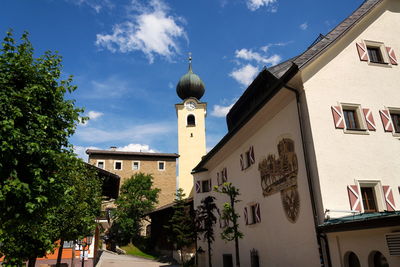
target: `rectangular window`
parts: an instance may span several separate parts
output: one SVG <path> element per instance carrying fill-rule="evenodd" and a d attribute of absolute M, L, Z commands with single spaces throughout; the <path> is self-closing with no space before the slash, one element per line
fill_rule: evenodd
<path fill-rule="evenodd" d="M 63 249 L 64 248 L 73 248 L 74 244 L 74 241 L 64 241 Z"/>
<path fill-rule="evenodd" d="M 392 113 L 392 112 L 391 110 L 390 114 L 392 121 L 395 133 L 400 133 L 400 114 Z"/>
<path fill-rule="evenodd" d="M 158 170 L 160 171 L 164 171 L 165 169 L 165 161 L 159 161 L 158 164 Z"/>
<path fill-rule="evenodd" d="M 202 192 L 210 192 L 210 180 L 203 180 L 202 183 Z"/>
<path fill-rule="evenodd" d="M 233 267 L 233 261 L 232 254 L 223 254 L 223 267 Z"/>
<path fill-rule="evenodd" d="M 132 166 L 132 170 L 139 170 L 140 168 L 140 162 L 138 161 L 133 161 Z"/>
<path fill-rule="evenodd" d="M 367 46 L 368 55 L 370 60 L 370 62 L 375 63 L 385 63 L 383 59 L 381 49 L 379 47 Z"/>
<path fill-rule="evenodd" d="M 105 164 L 104 161 L 97 161 L 97 167 L 103 169 L 105 168 Z"/>
<path fill-rule="evenodd" d="M 114 164 L 114 169 L 117 170 L 122 170 L 122 161 L 115 161 Z"/>
<path fill-rule="evenodd" d="M 343 109 L 343 113 L 345 121 L 346 127 L 346 129 L 351 130 L 359 130 L 360 128 L 360 124 L 357 117 L 356 110 L 352 109 Z"/>
<path fill-rule="evenodd" d="M 373 187 L 369 187 L 361 186 L 361 195 L 363 203 L 364 208 L 364 212 L 376 212 L 378 211 L 377 206 L 376 198 L 375 194 L 374 190 L 375 191 Z"/>

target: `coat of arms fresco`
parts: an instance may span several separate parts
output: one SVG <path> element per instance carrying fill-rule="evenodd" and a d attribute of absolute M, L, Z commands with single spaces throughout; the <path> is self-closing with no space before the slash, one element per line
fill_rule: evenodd
<path fill-rule="evenodd" d="M 282 138 L 277 145 L 278 153 L 278 157 L 274 154 L 270 153 L 267 157 L 262 158 L 259 163 L 259 168 L 261 179 L 261 185 L 263 192 L 263 196 L 266 197 L 279 192 L 281 193 L 281 200 L 288 220 L 294 223 L 298 217 L 300 206 L 299 194 L 297 188 L 298 164 L 297 158 L 294 147 L 294 141 L 288 138 Z"/>

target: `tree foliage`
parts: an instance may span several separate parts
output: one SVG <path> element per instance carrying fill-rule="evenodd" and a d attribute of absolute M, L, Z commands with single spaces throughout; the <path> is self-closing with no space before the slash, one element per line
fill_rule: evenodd
<path fill-rule="evenodd" d="M 135 238 L 139 236 L 143 226 L 143 220 L 146 214 L 153 210 L 158 201 L 158 195 L 161 189 L 153 188 L 153 178 L 151 174 L 137 173 L 125 181 L 121 187 L 119 196 L 116 202 L 117 207 L 115 215 L 115 219 L 112 227 L 110 231 L 110 238 L 118 243 L 123 244 L 129 243 Z"/>
<path fill-rule="evenodd" d="M 185 195 L 182 188 L 179 188 L 177 191 L 175 201 L 174 199 L 173 214 L 169 221 L 169 225 L 166 227 L 170 234 L 170 238 L 173 243 L 178 251 L 180 251 L 182 264 L 184 264 L 184 256 L 186 253 L 186 249 L 194 244 L 195 244 L 197 236 L 195 227 L 194 216 L 191 212 L 190 207 L 185 199 Z"/>
<path fill-rule="evenodd" d="M 238 218 L 241 216 L 235 211 L 235 204 L 241 201 L 237 199 L 240 194 L 238 189 L 230 183 L 226 182 L 220 187 L 214 187 L 214 191 L 227 195 L 229 198 L 229 202 L 224 203 L 221 216 L 221 219 L 226 221 L 228 224 L 221 233 L 221 238 L 226 241 L 235 241 L 236 266 L 240 266 L 239 248 L 238 239 L 243 238 L 243 234 L 239 230 Z"/>
<path fill-rule="evenodd" d="M 211 248 L 211 244 L 215 241 L 214 234 L 214 226 L 217 220 L 216 216 L 215 216 L 214 212 L 219 211 L 215 203 L 215 197 L 211 196 L 207 196 L 206 198 L 201 201 L 201 205 L 199 205 L 196 211 L 196 217 L 197 231 L 203 238 L 203 240 L 207 242 L 208 250 L 208 257 L 209 267 L 212 267 L 211 254 L 212 249 Z"/>
<path fill-rule="evenodd" d="M 13 39 L 12 33 L 8 32 L 2 43 L 0 51 L 0 241 L 1 245 L 0 250 L 5 256 L 5 266 L 21 266 L 22 262 L 39 256 L 43 256 L 54 247 L 54 241 L 58 236 L 57 229 L 50 226 L 56 215 L 51 211 L 62 203 L 62 199 L 69 187 L 64 182 L 64 173 L 60 171 L 65 163 L 76 159 L 68 139 L 74 132 L 82 109 L 76 108 L 73 100 L 65 100 L 64 94 L 73 92 L 76 88 L 72 83 L 71 77 L 66 80 L 61 80 L 61 57 L 50 52 L 46 52 L 41 56 L 35 59 L 32 45 L 28 39 L 28 34 L 24 33 L 19 44 Z"/>

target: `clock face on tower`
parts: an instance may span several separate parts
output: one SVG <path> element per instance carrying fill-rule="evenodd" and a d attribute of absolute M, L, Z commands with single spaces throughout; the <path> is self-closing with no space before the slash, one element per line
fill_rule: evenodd
<path fill-rule="evenodd" d="M 193 101 L 189 101 L 185 103 L 185 106 L 187 110 L 194 110 L 196 107 L 196 103 Z"/>

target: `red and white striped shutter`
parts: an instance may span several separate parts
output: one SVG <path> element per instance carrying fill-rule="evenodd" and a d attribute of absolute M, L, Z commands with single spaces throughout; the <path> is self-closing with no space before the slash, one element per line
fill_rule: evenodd
<path fill-rule="evenodd" d="M 252 145 L 250 148 L 250 163 L 251 165 L 255 163 L 254 148 Z"/>
<path fill-rule="evenodd" d="M 195 186 L 196 193 L 200 193 L 200 181 L 196 181 Z"/>
<path fill-rule="evenodd" d="M 359 57 L 361 61 L 368 61 L 368 56 L 367 49 L 364 43 L 356 43 L 356 45 Z"/>
<path fill-rule="evenodd" d="M 256 217 L 256 223 L 260 223 L 261 221 L 260 211 L 260 207 L 259 203 L 256 203 L 255 211 L 256 215 L 255 213 Z"/>
<path fill-rule="evenodd" d="M 245 224 L 248 225 L 248 214 L 247 207 L 245 207 L 244 210 L 244 216 Z"/>
<path fill-rule="evenodd" d="M 227 180 L 227 168 L 225 168 L 227 167 L 223 168 L 222 172 L 223 182 L 226 182 Z"/>
<path fill-rule="evenodd" d="M 393 194 L 392 190 L 390 186 L 382 186 L 383 188 L 385 199 L 387 210 L 388 211 L 395 211 L 395 207 Z"/>
<path fill-rule="evenodd" d="M 380 114 L 384 129 L 385 132 L 392 132 L 393 130 L 393 126 L 391 121 L 390 114 L 388 110 L 380 110 Z"/>
<path fill-rule="evenodd" d="M 220 176 L 218 171 L 217 174 L 217 184 L 220 185 L 222 184 L 220 180 Z"/>
<path fill-rule="evenodd" d="M 390 63 L 393 65 L 397 65 L 398 63 L 395 53 L 393 49 L 394 48 L 388 47 L 386 47 L 387 52 L 389 57 Z"/>
<path fill-rule="evenodd" d="M 241 170 L 244 170 L 244 163 L 243 154 L 240 154 L 240 160 Z"/>
<path fill-rule="evenodd" d="M 334 121 L 335 127 L 335 128 L 340 129 L 344 129 L 344 123 L 342 110 L 340 106 L 332 106 L 331 108 Z"/>
<path fill-rule="evenodd" d="M 213 190 L 212 189 L 212 179 L 209 179 L 209 191 Z"/>
<path fill-rule="evenodd" d="M 361 200 L 359 192 L 358 187 L 357 185 L 348 185 L 347 188 L 349 199 L 351 210 L 356 211 L 360 211 L 361 213 Z"/>
<path fill-rule="evenodd" d="M 363 111 L 367 125 L 368 130 L 373 131 L 377 130 L 376 129 L 376 124 L 375 124 L 373 116 L 371 110 L 367 108 L 363 108 Z"/>

